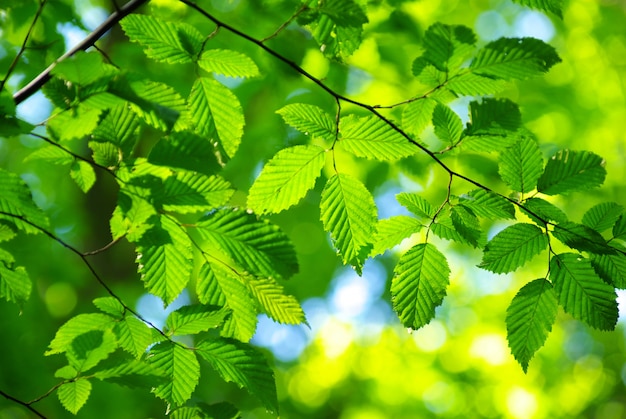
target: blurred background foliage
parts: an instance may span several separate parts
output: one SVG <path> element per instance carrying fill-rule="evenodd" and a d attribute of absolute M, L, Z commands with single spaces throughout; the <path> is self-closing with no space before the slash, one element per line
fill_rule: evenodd
<path fill-rule="evenodd" d="M 261 318 L 253 343 L 265 348 L 275 367 L 282 418 L 327 418 L 362 419 L 448 417 L 566 418 L 626 418 L 626 331 L 623 318 L 614 333 L 596 332 L 560 312 L 555 328 L 524 374 L 506 347 L 505 310 L 516 291 L 529 280 L 545 276 L 547 259 L 542 256 L 515 275 L 494 275 L 475 267 L 481 256 L 469 248 L 441 242 L 452 268 L 451 287 L 433 322 L 417 332 L 403 329 L 390 308 L 388 288 L 397 255 L 424 237 L 416 237 L 366 264 L 362 278 L 341 266 L 319 221 L 319 187 L 296 207 L 273 218 L 290 236 L 298 250 L 301 272 L 284 286 L 302 302 L 311 326 L 281 326 Z M 626 3 L 621 0 L 567 0 L 562 19 L 526 9 L 508 0 L 369 0 L 363 45 L 344 63 L 328 62 L 308 33 L 293 23 L 267 44 L 340 92 L 365 103 L 387 105 L 405 100 L 424 89 L 411 76 L 411 62 L 419 53 L 423 32 L 435 21 L 472 27 L 482 44 L 501 36 L 534 36 L 553 44 L 563 60 L 546 77 L 512 85 L 500 95 L 520 103 L 524 122 L 540 138 L 545 157 L 557 148 L 588 149 L 606 158 L 608 174 L 605 187 L 557 202 L 576 222 L 589 207 L 604 200 L 626 204 L 626 103 Z M 63 359 L 42 355 L 58 327 L 72 315 L 93 310 L 90 301 L 104 292 L 75 256 L 44 236 L 21 236 L 9 243 L 18 263 L 27 267 L 36 287 L 21 313 L 13 304 L 0 304 L 0 388 L 23 400 L 32 400 L 56 384 L 54 373 Z M 209 41 L 212 48 L 238 49 L 255 59 L 263 76 L 249 80 L 220 79 L 238 95 L 247 116 L 243 144 L 224 174 L 239 190 L 232 204 L 244 205 L 246 192 L 263 163 L 283 146 L 304 143 L 309 139 L 284 125 L 275 111 L 294 101 L 316 104 L 334 113 L 334 101 L 317 87 L 248 42 L 223 31 Z M 24 157 L 43 144 L 33 137 L 0 139 L 0 166 L 19 173 L 34 191 L 36 202 L 50 215 L 55 233 L 82 250 L 98 249 L 110 241 L 108 222 L 118 194 L 114 181 L 101 171 L 95 188 L 84 196 L 68 176 L 41 163 L 22 163 Z M 115 8 L 113 0 L 48 0 L 23 56 L 5 87 L 13 94 L 102 21 Z M 433 203 L 444 199 L 448 178 L 423 155 L 394 165 L 353 160 L 351 169 L 374 192 L 381 219 L 402 212 L 393 196 L 400 191 L 420 192 Z M 200 0 L 199 4 L 214 11 L 219 18 L 259 39 L 267 37 L 300 6 L 297 0 Z M 136 273 L 132 248 L 124 241 L 94 258 L 95 265 L 118 295 L 155 323 L 164 320 L 161 302 L 145 294 Z M 97 44 L 119 66 L 168 83 L 187 96 L 195 69 L 183 65 L 167 66 L 148 61 L 137 44 L 129 44 L 118 27 Z M 165 417 L 164 404 L 141 391 L 96 382 L 93 393 L 78 417 Z M 22 43 L 38 7 L 37 0 L 0 0 L 0 77 L 5 74 Z M 270 417 L 244 392 L 204 370 L 195 397 L 210 401 L 231 400 L 243 409 L 245 418 Z M 463 154 L 444 157 L 448 165 L 498 190 L 497 163 L 492 156 Z M 215 29 L 197 13 L 176 0 L 153 0 L 143 9 L 169 20 L 190 22 L 206 35 Z M 40 92 L 18 107 L 19 115 L 34 124 L 44 121 L 51 108 Z M 34 405 L 51 417 L 70 417 L 53 395 Z M 30 414 L 16 404 L 0 399 L 0 418 L 28 418 Z M 458 99 L 452 106 L 466 122 L 468 99 Z M 143 130 L 144 151 L 156 141 L 156 132 Z M 195 298 L 184 293 L 171 309 Z M 76 141 L 74 149 L 86 154 L 86 144 Z M 454 185 L 457 194 L 469 190 L 469 185 Z M 398 109 L 388 114 L 399 119 Z M 427 130 L 424 140 L 434 141 Z"/>

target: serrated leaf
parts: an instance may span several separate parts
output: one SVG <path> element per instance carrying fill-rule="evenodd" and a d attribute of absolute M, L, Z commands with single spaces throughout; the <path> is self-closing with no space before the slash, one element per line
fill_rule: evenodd
<path fill-rule="evenodd" d="M 581 223 L 598 232 L 602 232 L 614 226 L 620 217 L 624 210 L 624 207 L 614 202 L 605 202 L 596 205 L 588 210 L 583 216 Z"/>
<path fill-rule="evenodd" d="M 6 221 L 2 221 L 1 223 L 0 221 L 0 242 L 3 242 L 8 241 L 12 239 L 17 235 L 13 228 Z"/>
<path fill-rule="evenodd" d="M 215 80 L 202 77 L 195 81 L 188 99 L 189 110 L 195 130 L 199 135 L 212 138 L 220 143 L 229 157 L 233 156 L 237 150 L 243 136 L 244 118 L 242 107 L 236 96 L 226 87 Z"/>
<path fill-rule="evenodd" d="M 498 219 L 515 219 L 515 209 L 512 203 L 501 196 L 493 192 L 480 189 L 470 191 L 469 193 L 460 196 L 459 202 L 473 211 L 477 216 L 495 220 Z"/>
<path fill-rule="evenodd" d="M 78 374 L 78 372 L 75 368 L 70 365 L 67 365 L 57 370 L 54 375 L 56 378 L 60 378 L 68 380 L 75 378 Z"/>
<path fill-rule="evenodd" d="M 468 57 L 473 52 L 476 41 L 476 36 L 471 29 L 461 25 L 447 25 L 437 22 L 429 27 L 424 35 L 424 44 L 425 52 L 422 56 L 440 71 L 448 73 L 458 68 Z"/>
<path fill-rule="evenodd" d="M 188 400 L 196 387 L 200 376 L 200 367 L 197 359 L 193 351 L 179 343 L 167 342 L 160 343 L 151 348 L 149 362 L 155 367 L 163 371 L 168 382 L 156 386 L 153 391 L 156 396 L 175 406 L 180 406 Z"/>
<path fill-rule="evenodd" d="M 378 221 L 377 227 L 377 231 L 373 239 L 373 246 L 369 256 L 372 257 L 381 254 L 399 244 L 405 239 L 420 231 L 423 226 L 419 220 L 409 216 L 401 215 Z"/>
<path fill-rule="evenodd" d="M 437 236 L 446 240 L 452 240 L 461 243 L 471 245 L 471 243 L 462 235 L 457 230 L 452 220 L 452 216 L 450 207 L 448 204 L 438 212 L 435 220 L 430 226 L 432 232 Z"/>
<path fill-rule="evenodd" d="M 432 119 L 435 135 L 442 141 L 451 145 L 455 145 L 461 137 L 463 126 L 461 119 L 454 111 L 447 106 L 442 104 L 437 104 L 433 112 Z"/>
<path fill-rule="evenodd" d="M 319 146 L 311 145 L 299 145 L 281 150 L 266 164 L 250 189 L 248 199 L 248 206 L 254 211 L 260 214 L 280 212 L 298 203 L 314 185 L 321 172 L 325 162 L 325 150 Z"/>
<path fill-rule="evenodd" d="M 545 220 L 560 223 L 567 222 L 567 216 L 563 211 L 551 203 L 540 198 L 531 198 L 524 201 L 524 206 L 538 216 Z M 536 223 L 543 226 L 545 224 L 534 215 L 523 209 L 521 210 L 532 219 Z"/>
<path fill-rule="evenodd" d="M 94 330 L 81 334 L 74 339 L 67 351 L 67 358 L 69 362 L 77 371 L 84 372 L 89 370 L 94 367 L 100 362 L 108 357 L 117 347 L 115 336 L 111 330 L 108 329 L 104 330 Z"/>
<path fill-rule="evenodd" d="M 451 208 L 451 220 L 454 227 L 458 233 L 460 235 L 471 245 L 476 248 L 480 246 L 484 241 L 482 234 L 482 229 L 478 219 L 471 209 L 462 205 L 456 205 Z"/>
<path fill-rule="evenodd" d="M 14 268 L 7 265 L 0 259 L 0 298 L 4 298 L 6 301 L 16 303 L 21 307 L 26 303 L 30 296 L 32 289 L 32 282 L 25 268 L 21 266 L 15 267 Z"/>
<path fill-rule="evenodd" d="M 94 184 L 96 180 L 96 176 L 93 167 L 88 163 L 84 161 L 80 160 L 75 160 L 70 169 L 70 176 L 84 193 L 86 193 L 91 189 Z"/>
<path fill-rule="evenodd" d="M 509 134 L 518 130 L 522 125 L 522 120 L 521 113 L 517 104 L 508 99 L 484 98 L 480 101 L 472 101 L 469 106 L 471 123 L 468 127 L 467 132 L 468 135 L 488 134 Z"/>
<path fill-rule="evenodd" d="M 426 127 L 431 123 L 433 111 L 437 105 L 436 101 L 429 98 L 421 98 L 412 102 L 403 107 L 402 118 L 402 126 L 406 132 L 410 133 L 416 136 L 420 136 Z"/>
<path fill-rule="evenodd" d="M 45 355 L 49 355 L 66 352 L 76 337 L 85 333 L 92 331 L 103 331 L 112 328 L 117 320 L 112 317 L 101 313 L 88 313 L 84 314 L 80 314 L 72 318 L 62 325 L 57 331 L 54 338 L 49 346 L 49 350 L 45 352 Z"/>
<path fill-rule="evenodd" d="M 543 173 L 538 181 L 537 190 L 542 193 L 549 195 L 561 194 L 574 191 L 581 191 L 593 188 L 601 185 L 606 177 L 605 160 L 593 153 L 586 151 L 581 151 L 561 150 L 549 159 Z"/>
<path fill-rule="evenodd" d="M 125 309 L 121 302 L 117 298 L 111 297 L 102 297 L 92 300 L 93 304 L 99 309 L 105 313 L 121 319 L 124 315 Z"/>
<path fill-rule="evenodd" d="M 536 9 L 550 12 L 561 18 L 562 18 L 563 0 L 512 0 L 520 4 Z"/>
<path fill-rule="evenodd" d="M 137 243 L 137 257 L 138 271 L 147 290 L 162 299 L 166 305 L 174 301 L 187 284 L 190 278 L 193 257 L 190 239 L 182 229 L 176 223 L 166 216 L 162 216 L 159 223 L 155 225 L 144 233 Z"/>
<path fill-rule="evenodd" d="M 530 139 L 522 138 L 500 155 L 499 164 L 499 172 L 502 180 L 510 186 L 512 190 L 523 193 L 529 192 L 535 189 L 538 180 L 542 172 L 543 166 L 542 154 L 536 141 Z"/>
<path fill-rule="evenodd" d="M 100 120 L 100 117 L 103 111 L 82 103 L 77 106 L 63 111 L 52 116 L 49 120 L 46 128 L 53 133 L 61 142 L 65 141 L 69 141 L 82 138 L 94 132 Z"/>
<path fill-rule="evenodd" d="M 231 310 L 231 315 L 227 319 L 221 332 L 222 336 L 233 337 L 243 342 L 248 342 L 255 333 L 257 322 L 257 314 L 254 299 L 242 281 L 235 277 L 235 273 L 226 266 L 216 262 L 211 264 L 207 263 L 201 267 L 198 276 L 196 287 L 199 300 L 204 304 L 224 306 Z"/>
<path fill-rule="evenodd" d="M 61 61 L 50 70 L 52 75 L 59 77 L 65 80 L 82 86 L 86 86 L 95 82 L 103 78 L 110 77 L 119 71 L 111 64 L 105 64 L 102 55 L 96 52 L 90 53 L 82 51 L 78 51 L 70 57 Z"/>
<path fill-rule="evenodd" d="M 118 165 L 122 158 L 122 155 L 118 147 L 114 144 L 110 142 L 104 142 L 90 141 L 88 144 L 93 153 L 92 155 L 94 162 L 102 166 L 107 167 L 114 167 Z"/>
<path fill-rule="evenodd" d="M 165 210 L 181 214 L 204 212 L 223 206 L 229 201 L 234 192 L 234 190 L 229 182 L 218 176 L 206 176 L 199 173 L 187 172 L 177 172 L 174 176 L 168 177 L 163 183 L 163 188 L 156 193 L 154 197 L 155 203 L 160 206 Z"/>
<path fill-rule="evenodd" d="M 507 84 L 504 80 L 496 79 L 488 77 L 484 77 L 470 72 L 464 72 L 450 78 L 445 87 L 457 95 L 475 96 L 492 94 L 500 92 L 506 88 Z"/>
<path fill-rule="evenodd" d="M 153 164 L 186 170 L 211 175 L 216 173 L 221 170 L 221 166 L 216 157 L 216 150 L 209 140 L 198 135 L 185 131 L 180 132 L 174 132 L 166 137 L 160 139 L 158 143 L 152 148 L 148 157 L 148 161 Z"/>
<path fill-rule="evenodd" d="M 446 289 L 449 283 L 450 270 L 444 255 L 439 252 L 435 246 L 429 243 L 423 243 L 415 246 L 402 256 L 395 267 L 391 287 L 392 301 L 394 309 L 404 326 L 414 329 L 418 329 L 427 324 L 435 315 L 435 308 L 441 304 L 446 294 Z"/>
<path fill-rule="evenodd" d="M 550 278 L 552 282 L 560 304 L 567 313 L 595 328 L 602 330 L 614 330 L 618 317 L 617 296 L 613 288 L 598 277 L 588 260 L 577 254 L 566 253 L 554 256 L 550 263 Z"/>
<path fill-rule="evenodd" d="M 344 174 L 337 174 L 329 179 L 321 195 L 320 210 L 320 216 L 326 231 L 330 232 L 335 247 L 342 258 L 344 264 L 350 264 L 360 274 L 365 259 L 369 253 L 371 240 L 375 230 L 377 215 L 376 207 L 372 195 L 359 180 Z"/>
<path fill-rule="evenodd" d="M 120 21 L 120 25 L 131 41 L 139 43 L 144 49 L 146 56 L 160 62 L 173 63 L 181 63 L 192 62 L 200 51 L 204 37 L 194 28 L 188 24 L 167 22 L 152 16 L 135 14 L 130 14 Z"/>
<path fill-rule="evenodd" d="M 313 105 L 298 103 L 285 106 L 277 111 L 286 123 L 304 134 L 313 138 L 321 138 L 329 142 L 334 141 L 336 130 L 336 124 L 332 117 L 320 107 Z"/>
<path fill-rule="evenodd" d="M 172 312 L 168 317 L 166 323 L 169 335 L 177 336 L 195 334 L 215 328 L 221 325 L 230 311 L 225 309 L 219 309 L 218 307 L 195 304 L 196 305 L 184 306 Z"/>
<path fill-rule="evenodd" d="M 626 238 L 626 217 L 623 213 L 617 220 L 614 225 L 612 229 L 612 233 L 614 238 L 617 238 L 623 240 Z"/>
<path fill-rule="evenodd" d="M 489 43 L 479 50 L 476 56 L 470 65 L 470 69 L 477 74 L 508 80 L 519 79 L 525 79 L 545 73 L 554 65 L 561 61 L 553 47 L 536 38 L 500 38 Z"/>
<path fill-rule="evenodd" d="M 235 263 L 254 275 L 278 278 L 282 277 L 287 278 L 294 274 L 298 271 L 297 260 L 293 246 L 287 236 L 276 226 L 265 220 L 259 220 L 255 215 L 242 210 L 231 210 L 223 209 L 208 215 L 197 223 L 198 231 L 203 238 L 216 246 L 227 254 Z"/>
<path fill-rule="evenodd" d="M 151 329 L 142 321 L 137 318 L 133 315 L 127 314 L 123 319 L 123 320 L 116 323 L 114 330 L 117 336 L 120 347 L 137 358 L 144 354 L 149 345 L 153 342 Z"/>
<path fill-rule="evenodd" d="M 262 355 L 252 347 L 233 340 L 221 340 L 202 341 L 196 348 L 197 353 L 212 366 L 215 371 L 226 381 L 236 383 L 240 388 L 244 388 L 251 394 L 258 398 L 268 410 L 278 415 L 278 404 L 273 372 Z"/>
<path fill-rule="evenodd" d="M 511 272 L 522 266 L 536 255 L 540 253 L 548 247 L 548 239 L 545 233 L 535 225 L 523 223 L 517 223 L 506 228 L 500 232 L 488 242 L 484 249 L 483 259 L 478 266 L 495 273 L 506 273 Z"/>
<path fill-rule="evenodd" d="M 402 205 L 414 214 L 419 217 L 428 219 L 432 218 L 435 214 L 435 210 L 432 206 L 427 200 L 416 193 L 409 193 L 403 192 L 396 195 L 396 200 Z"/>
<path fill-rule="evenodd" d="M 109 382 L 132 388 L 153 388 L 158 384 L 163 384 L 167 382 L 163 371 L 150 364 L 143 359 L 129 359 L 124 355 L 120 356 L 120 353 L 114 353 L 111 357 L 98 366 L 93 374 L 95 378 Z"/>
<path fill-rule="evenodd" d="M 507 339 L 513 355 L 520 364 L 525 372 L 527 372 L 528 364 L 537 350 L 543 346 L 554 324 L 558 310 L 558 300 L 550 282 L 541 278 L 530 282 L 519 290 L 507 310 L 506 320 L 507 330 Z"/>
<path fill-rule="evenodd" d="M 107 115 L 100 123 L 93 133 L 93 138 L 105 142 L 112 142 L 118 147 L 121 153 L 121 159 L 123 160 L 130 157 L 137 141 L 139 124 L 139 119 L 129 106 L 124 105 L 115 107 L 109 110 Z"/>
<path fill-rule="evenodd" d="M 298 301 L 294 296 L 286 294 L 282 286 L 274 280 L 270 278 L 250 278 L 247 284 L 251 294 L 255 297 L 263 311 L 272 319 L 279 323 L 297 325 L 297 324 L 306 323 L 306 317 Z"/>
<path fill-rule="evenodd" d="M 573 249 L 590 252 L 598 254 L 607 254 L 614 253 L 614 249 L 610 247 L 600 233 L 584 225 L 566 221 L 558 224 L 554 228 L 551 234 L 560 241 Z"/>
<path fill-rule="evenodd" d="M 598 276 L 608 283 L 619 289 L 626 289 L 626 256 L 624 253 L 625 249 L 620 246 L 615 254 L 590 254 L 590 262 Z"/>
<path fill-rule="evenodd" d="M 154 225 L 147 220 L 154 220 L 156 215 L 156 210 L 151 203 L 133 193 L 125 193 L 121 190 L 118 197 L 118 203 L 114 211 L 110 220 L 110 229 L 114 240 L 124 236 L 131 242 L 135 242 L 139 240 L 143 234 Z"/>
<path fill-rule="evenodd" d="M 168 132 L 173 128 L 179 117 L 186 109 L 186 103 L 183 97 L 173 88 L 163 83 L 140 79 L 116 86 L 113 90 L 116 95 L 121 97 L 128 101 L 133 112 L 147 124 L 161 131 Z"/>
<path fill-rule="evenodd" d="M 203 52 L 198 62 L 199 66 L 206 71 L 231 77 L 254 77 L 260 74 L 257 66 L 251 58 L 240 52 L 232 50 L 216 49 L 208 49 Z"/>
<path fill-rule="evenodd" d="M 85 379 L 81 379 L 65 383 L 57 389 L 57 395 L 63 407 L 73 414 L 76 415 L 86 402 L 89 397 L 92 387 L 91 382 Z"/>
<path fill-rule="evenodd" d="M 415 154 L 419 149 L 406 138 L 390 126 L 384 121 L 373 115 L 366 117 L 358 117 L 354 115 L 350 115 L 340 119 L 340 131 L 341 137 L 338 143 L 342 145 L 346 150 L 358 157 L 362 157 L 384 161 L 394 161 Z"/>
<path fill-rule="evenodd" d="M 72 164 L 74 160 L 73 156 L 66 151 L 61 148 L 57 146 L 50 145 L 46 145 L 35 150 L 27 156 L 24 160 L 24 162 L 28 162 L 33 161 L 42 160 L 48 163 L 64 166 L 68 166 Z"/>

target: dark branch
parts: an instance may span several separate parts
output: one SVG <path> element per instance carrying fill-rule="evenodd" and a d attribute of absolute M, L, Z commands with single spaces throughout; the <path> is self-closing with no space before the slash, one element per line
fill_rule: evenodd
<path fill-rule="evenodd" d="M 25 407 L 25 408 L 29 410 L 33 413 L 38 417 L 44 419 L 46 419 L 46 417 L 30 405 L 30 403 L 25 402 L 14 397 L 8 394 L 1 390 L 0 391 L 0 395 L 1 395 L 7 399 Z"/>
<path fill-rule="evenodd" d="M 54 62 L 27 85 L 12 96 L 16 104 L 20 104 L 29 97 L 40 89 L 50 78 L 50 74 L 54 67 L 60 62 L 72 56 L 78 52 L 86 50 L 92 46 L 108 31 L 126 16 L 134 11 L 149 0 L 131 0 L 119 9 L 111 14 L 104 22 L 77 45 L 59 58 Z"/>

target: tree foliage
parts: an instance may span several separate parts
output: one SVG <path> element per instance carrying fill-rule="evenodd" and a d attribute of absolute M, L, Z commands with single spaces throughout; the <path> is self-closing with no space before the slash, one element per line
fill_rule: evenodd
<path fill-rule="evenodd" d="M 519 106 L 510 98 L 495 96 L 512 84 L 544 75 L 562 60 L 553 46 L 539 39 L 502 37 L 483 44 L 470 27 L 437 22 L 423 32 L 421 51 L 412 61 L 411 89 L 395 104 L 365 103 L 333 80 L 317 76 L 293 56 L 286 30 L 304 32 L 333 69 L 345 69 L 369 36 L 376 36 L 369 7 L 357 0 L 275 1 L 262 3 L 276 12 L 273 33 L 262 36 L 239 22 L 222 20 L 212 7 L 184 0 L 178 5 L 195 19 L 170 19 L 132 0 L 66 55 L 55 46 L 46 54 L 29 47 L 41 44 L 39 31 L 61 17 L 59 10 L 47 15 L 54 2 L 41 1 L 28 29 L 12 34 L 24 41 L 12 64 L 3 70 L 0 109 L 0 135 L 9 143 L 24 138 L 42 143 L 25 153 L 24 164 L 46 164 L 57 178 L 69 177 L 85 195 L 105 179 L 117 188 L 109 216 L 110 244 L 95 252 L 85 252 L 59 231 L 60 223 L 51 207 L 42 208 L 34 186 L 24 181 L 20 164 L 0 168 L 0 298 L 23 308 L 33 292 L 34 282 L 12 251 L 12 241 L 44 236 L 76 256 L 102 289 L 90 311 L 76 314 L 59 327 L 45 354 L 66 357 L 54 375 L 60 380 L 53 388 L 64 408 L 76 415 L 96 389 L 92 382 L 105 381 L 143 389 L 163 400 L 175 417 L 236 417 L 236 407 L 220 403 L 209 405 L 194 391 L 208 369 L 249 392 L 271 413 L 280 413 L 274 374 L 263 353 L 250 344 L 261 313 L 284 325 L 308 322 L 297 298 L 285 290 L 286 281 L 300 271 L 298 255 L 290 237 L 281 226 L 279 214 L 295 210 L 305 199 L 317 202 L 320 222 L 342 263 L 361 274 L 366 261 L 420 235 L 396 262 L 390 287 L 391 303 L 402 325 L 417 330 L 436 318 L 455 270 L 446 256 L 446 240 L 483 253 L 479 268 L 498 274 L 520 271 L 531 261 L 544 266 L 544 277 L 527 281 L 509 304 L 505 319 L 510 350 L 525 372 L 552 329 L 559 307 L 579 321 L 599 330 L 614 330 L 618 316 L 616 290 L 626 285 L 626 223 L 620 203 L 604 202 L 587 209 L 580 222 L 559 208 L 560 199 L 601 186 L 606 178 L 605 159 L 590 151 L 563 149 L 546 152 L 540 140 L 524 124 Z M 251 149 L 245 136 L 254 137 L 253 102 L 238 96 L 240 83 L 264 83 L 278 67 L 305 80 L 313 93 L 277 107 L 262 118 L 282 118 L 287 139 L 278 141 L 250 183 L 243 182 L 233 173 L 245 164 L 251 172 L 260 159 L 244 159 Z M 138 284 L 168 307 L 186 290 L 194 302 L 170 312 L 162 327 L 146 318 L 100 273 L 89 257 L 106 252 L 119 242 L 127 242 L 135 254 Z M 405 190 L 395 198 L 408 212 L 380 220 L 375 193 L 367 178 L 383 167 L 392 176 L 409 176 L 422 165 L 436 170 L 442 197 Z M 115 35 L 124 48 L 137 48 L 162 72 L 187 79 L 174 82 L 105 52 L 98 44 Z M 19 117 L 15 107 L 40 90 L 53 105 L 51 115 L 35 127 Z M 477 155 L 497 165 L 496 177 L 486 180 L 457 168 L 452 159 Z M 518 1 L 523 5 L 562 16 L 561 1 Z M 468 121 L 464 124 L 454 100 L 466 97 Z M 26 15 L 20 6 L 8 5 L 5 12 L 14 19 Z M 2 388 L 2 394 L 40 416 L 31 403 L 10 397 Z M 15 81 L 11 76 L 20 71 L 34 80 Z M 507 224 L 493 235 L 491 228 L 503 219 Z M 29 58 L 29 70 L 23 70 L 19 61 Z M 293 12 L 287 19 L 279 17 L 285 9 Z"/>

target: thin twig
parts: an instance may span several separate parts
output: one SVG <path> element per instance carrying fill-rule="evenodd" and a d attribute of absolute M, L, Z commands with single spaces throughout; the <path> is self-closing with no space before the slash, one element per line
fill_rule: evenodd
<path fill-rule="evenodd" d="M 39 418 L 46 419 L 46 417 L 34 408 L 31 405 L 32 402 L 25 402 L 14 397 L 8 394 L 1 390 L 0 391 L 0 395 L 1 395 L 7 399 L 12 401 L 18 404 L 23 406 L 39 417 Z"/>
<path fill-rule="evenodd" d="M 103 247 L 99 249 L 87 252 L 83 252 L 82 255 L 85 256 L 89 256 L 96 255 L 103 252 L 107 250 L 113 246 L 121 240 L 124 236 L 124 235 L 115 239 Z"/>
<path fill-rule="evenodd" d="M 295 19 L 302 13 L 309 8 L 306 2 L 301 5 L 301 6 L 289 19 L 284 22 L 270 35 L 265 38 L 263 38 L 260 42 L 264 43 L 273 38 L 277 36 Z"/>

